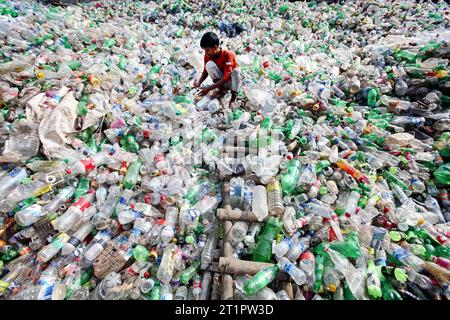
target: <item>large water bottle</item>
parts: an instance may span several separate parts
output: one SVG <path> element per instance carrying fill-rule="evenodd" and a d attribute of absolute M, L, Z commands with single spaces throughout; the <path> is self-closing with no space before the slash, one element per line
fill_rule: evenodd
<path fill-rule="evenodd" d="M 262 221 L 268 214 L 269 213 L 267 201 L 267 192 L 265 187 L 261 185 L 258 185 L 253 188 L 253 193 L 252 210 L 255 214 L 259 221 Z"/>
<path fill-rule="evenodd" d="M 28 176 L 28 174 L 25 168 L 16 167 L 7 175 L 0 179 L 0 199 L 4 198 L 8 195 L 8 191 L 12 190 L 15 187 Z"/>
<path fill-rule="evenodd" d="M 165 248 L 161 262 L 158 269 L 156 277 L 163 283 L 165 284 L 169 284 L 171 279 L 172 279 L 174 269 L 173 252 L 175 250 L 176 246 L 172 243 L 171 243 Z"/>

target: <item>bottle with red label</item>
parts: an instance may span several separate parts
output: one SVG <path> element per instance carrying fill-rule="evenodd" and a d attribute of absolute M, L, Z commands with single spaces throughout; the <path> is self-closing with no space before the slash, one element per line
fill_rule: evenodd
<path fill-rule="evenodd" d="M 70 229 L 76 221 L 78 219 L 79 219 L 83 212 L 92 205 L 92 202 L 94 198 L 94 193 L 91 189 L 91 192 L 81 197 L 73 204 L 69 208 L 64 214 L 57 218 L 53 221 L 53 225 L 56 230 L 64 232 Z"/>
<path fill-rule="evenodd" d="M 71 168 L 66 170 L 66 173 L 70 175 L 83 175 L 91 171 L 97 167 L 106 163 L 110 157 L 107 152 L 99 152 L 91 157 L 77 161 Z"/>

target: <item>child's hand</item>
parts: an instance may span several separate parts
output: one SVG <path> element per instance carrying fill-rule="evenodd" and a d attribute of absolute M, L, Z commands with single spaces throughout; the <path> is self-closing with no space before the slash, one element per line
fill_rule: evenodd
<path fill-rule="evenodd" d="M 194 81 L 193 86 L 193 88 L 198 88 L 200 85 L 201 84 L 197 81 Z"/>
<path fill-rule="evenodd" d="M 200 93 L 201 96 L 208 94 L 211 90 L 209 86 L 205 87 L 204 87 L 199 90 L 201 90 Z"/>

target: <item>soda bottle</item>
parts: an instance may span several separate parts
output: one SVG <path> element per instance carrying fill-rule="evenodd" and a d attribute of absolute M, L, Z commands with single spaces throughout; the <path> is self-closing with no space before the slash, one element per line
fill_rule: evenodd
<path fill-rule="evenodd" d="M 192 289 L 192 293 L 193 295 L 195 300 L 200 300 L 201 295 L 202 291 L 201 281 L 201 277 L 198 273 L 196 274 L 195 275 L 193 281 Z"/>
<path fill-rule="evenodd" d="M 281 183 L 283 194 L 284 195 L 293 193 L 296 188 L 297 187 L 300 174 L 301 164 L 299 160 L 297 159 L 293 159 L 289 162 L 286 173 L 281 177 Z"/>
<path fill-rule="evenodd" d="M 139 171 L 142 164 L 142 160 L 137 160 L 130 165 L 124 178 L 122 182 L 122 183 L 126 189 L 132 189 L 136 184 L 138 180 L 139 176 Z"/>
<path fill-rule="evenodd" d="M 183 272 L 179 275 L 180 281 L 183 285 L 187 284 L 197 273 L 200 269 L 200 265 L 201 263 L 200 261 L 196 261 L 189 267 L 182 271 Z"/>
<path fill-rule="evenodd" d="M 382 296 L 381 284 L 379 275 L 373 260 L 368 260 L 367 264 L 368 264 L 366 273 L 367 277 L 366 283 L 369 295 L 374 298 L 381 298 Z"/>
<path fill-rule="evenodd" d="M 347 257 L 352 258 L 358 258 L 361 254 L 360 250 L 358 234 L 356 232 L 352 231 L 348 234 L 346 241 L 334 241 L 329 244 L 329 247 Z"/>
<path fill-rule="evenodd" d="M 270 267 L 266 267 L 259 271 L 252 277 L 249 279 L 245 280 L 243 286 L 244 294 L 251 296 L 255 295 L 259 291 L 264 288 L 274 280 L 279 270 L 279 265 L 275 265 Z"/>
<path fill-rule="evenodd" d="M 90 193 L 85 196 L 79 198 L 64 214 L 52 221 L 52 223 L 55 229 L 64 232 L 70 229 L 78 218 L 81 216 L 84 211 L 92 205 L 92 201 L 95 193 Z"/>
<path fill-rule="evenodd" d="M 274 217 L 271 217 L 267 222 L 263 231 L 259 238 L 257 243 L 253 251 L 252 260 L 262 262 L 268 262 L 271 260 L 272 252 L 272 242 L 275 237 L 281 230 L 282 226 L 282 221 Z"/>

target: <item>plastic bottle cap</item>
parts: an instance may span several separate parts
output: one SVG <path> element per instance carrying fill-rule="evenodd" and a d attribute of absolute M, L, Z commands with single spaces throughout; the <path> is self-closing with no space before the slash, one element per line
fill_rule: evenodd
<path fill-rule="evenodd" d="M 408 224 L 404 223 L 399 223 L 397 227 L 399 230 L 404 232 L 408 231 L 409 227 Z"/>
<path fill-rule="evenodd" d="M 393 241 L 397 242 L 401 240 L 401 236 L 399 232 L 395 231 L 390 231 L 389 233 L 390 237 Z"/>

